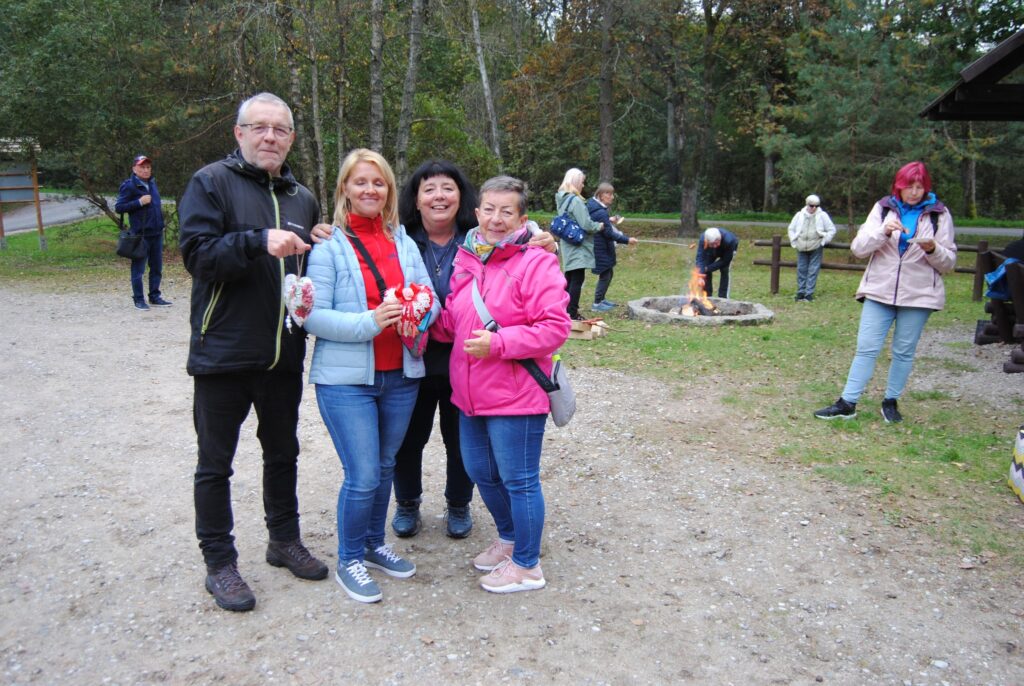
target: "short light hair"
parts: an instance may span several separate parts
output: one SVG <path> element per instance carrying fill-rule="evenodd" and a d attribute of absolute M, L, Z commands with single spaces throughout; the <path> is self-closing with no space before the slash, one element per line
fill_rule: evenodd
<path fill-rule="evenodd" d="M 566 173 L 558 190 L 576 193 L 581 193 L 585 180 L 585 175 L 583 171 L 577 168 L 570 168 Z"/>
<path fill-rule="evenodd" d="M 819 197 L 815 194 L 811 194 L 806 197 L 805 202 L 808 205 L 815 205 L 820 206 L 821 201 Z"/>
<path fill-rule="evenodd" d="M 480 202 L 482 203 L 484 195 L 489 192 L 505 193 L 506 192 L 517 193 L 519 196 L 518 209 L 521 216 L 526 214 L 527 200 L 527 196 L 528 192 L 526 183 L 516 178 L 505 175 L 490 178 L 481 186 L 480 193 Z"/>
<path fill-rule="evenodd" d="M 721 232 L 718 228 L 708 228 L 704 233 L 704 238 L 706 243 L 715 243 L 721 240 L 722 237 Z"/>
<path fill-rule="evenodd" d="M 336 187 L 335 198 L 334 224 L 343 229 L 347 228 L 348 216 L 351 210 L 351 202 L 345 193 L 345 185 L 355 166 L 361 162 L 366 162 L 375 165 L 385 179 L 388 189 L 387 196 L 382 212 L 385 228 L 385 232 L 389 237 L 393 235 L 393 231 L 398 222 L 398 197 L 396 180 L 392 169 L 384 157 L 375 151 L 363 148 L 359 148 L 351 151 L 344 160 L 339 170 Z"/>
<path fill-rule="evenodd" d="M 281 98 L 269 92 L 261 92 L 243 101 L 239 107 L 236 120 L 236 125 L 250 123 L 245 121 L 246 115 L 250 107 L 257 102 L 272 104 L 284 108 L 287 113 L 289 127 L 294 128 L 294 120 L 292 111 L 288 104 Z"/>
<path fill-rule="evenodd" d="M 608 182 L 601 182 L 597 187 L 594 193 L 595 197 L 607 193 L 614 193 L 614 188 L 612 184 Z"/>

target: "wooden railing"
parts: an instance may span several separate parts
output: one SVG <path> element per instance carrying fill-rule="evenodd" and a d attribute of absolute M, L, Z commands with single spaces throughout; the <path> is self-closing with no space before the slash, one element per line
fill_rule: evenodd
<path fill-rule="evenodd" d="M 780 273 L 782 267 L 796 268 L 796 261 L 783 261 L 781 257 L 783 245 L 783 237 L 777 233 L 770 240 L 760 239 L 752 241 L 755 246 L 772 247 L 772 256 L 770 260 L 754 259 L 753 265 L 771 266 L 770 285 L 771 293 L 776 295 L 779 291 Z M 972 297 L 973 301 L 981 301 L 984 288 L 984 267 L 979 269 L 979 261 L 977 258 L 974 267 L 956 267 L 955 272 L 973 274 L 974 278 Z M 822 261 L 820 269 L 827 269 L 857 271 L 863 271 L 866 264 L 852 263 L 839 263 Z M 957 244 L 958 252 L 974 252 L 980 255 L 988 252 L 988 242 L 980 239 L 976 245 Z M 848 251 L 850 247 L 849 243 L 834 242 L 824 246 L 825 250 L 834 249 Z M 786 247 L 790 249 L 787 242 Z"/>

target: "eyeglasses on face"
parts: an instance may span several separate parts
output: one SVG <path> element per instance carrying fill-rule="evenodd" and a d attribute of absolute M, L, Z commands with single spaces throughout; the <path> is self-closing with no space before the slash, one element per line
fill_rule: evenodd
<path fill-rule="evenodd" d="M 286 139 L 293 131 L 291 127 L 272 126 L 261 124 L 246 123 L 237 125 L 240 127 L 249 127 L 253 134 L 260 137 L 265 135 L 271 128 L 276 138 L 281 139 Z"/>

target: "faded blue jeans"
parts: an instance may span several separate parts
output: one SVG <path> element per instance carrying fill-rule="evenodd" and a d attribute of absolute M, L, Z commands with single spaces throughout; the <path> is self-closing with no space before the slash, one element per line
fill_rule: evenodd
<path fill-rule="evenodd" d="M 797 251 L 797 295 L 809 296 L 814 294 L 823 254 L 823 246 L 810 251 Z"/>
<path fill-rule="evenodd" d="M 873 374 L 876 361 L 890 328 L 895 324 L 891 349 L 891 361 L 884 399 L 898 399 L 902 393 L 911 372 L 918 341 L 932 310 L 923 308 L 891 306 L 865 298 L 858 333 L 857 348 L 841 398 L 850 403 L 857 403 Z"/>
<path fill-rule="evenodd" d="M 390 499 L 396 454 L 405 435 L 417 396 L 420 380 L 404 378 L 401 370 L 375 372 L 374 385 L 316 385 L 316 396 L 321 415 L 341 460 L 344 476 L 337 500 L 338 560 L 340 564 L 365 559 L 365 550 L 384 544 L 386 516 Z"/>
<path fill-rule="evenodd" d="M 538 564 L 545 513 L 545 505 L 540 482 L 540 458 L 547 415 L 499 416 L 467 416 L 460 412 L 460 443 L 466 471 L 476 484 L 481 497 L 494 519 L 498 535 L 504 541 L 514 541 L 512 561 L 521 567 L 532 568 Z"/>

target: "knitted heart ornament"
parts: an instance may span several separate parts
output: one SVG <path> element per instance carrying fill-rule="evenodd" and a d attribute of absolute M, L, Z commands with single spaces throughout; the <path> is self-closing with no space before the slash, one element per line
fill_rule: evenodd
<path fill-rule="evenodd" d="M 429 286 L 413 283 L 403 288 L 389 288 L 385 294 L 385 301 L 396 300 L 402 305 L 402 312 L 401 317 L 395 325 L 396 330 L 403 344 L 415 356 L 421 356 L 426 346 L 428 338 L 426 333 L 421 327 L 429 313 L 434 301 L 434 294 Z"/>
<path fill-rule="evenodd" d="M 298 277 L 294 274 L 286 274 L 283 289 L 283 297 L 289 316 L 285 321 L 291 331 L 291 322 L 294 321 L 298 326 L 302 326 L 313 309 L 315 294 L 314 283 L 307 277 Z"/>

